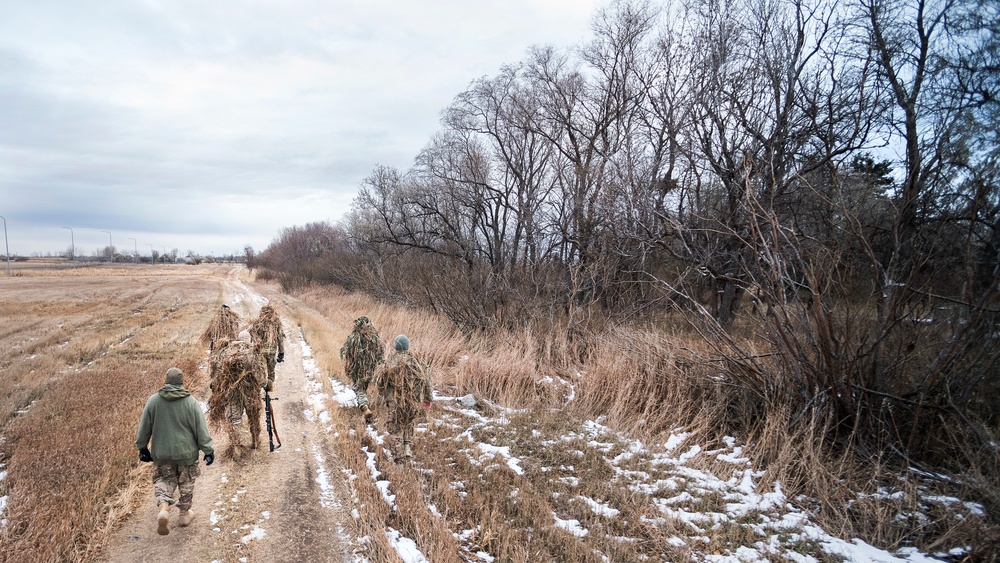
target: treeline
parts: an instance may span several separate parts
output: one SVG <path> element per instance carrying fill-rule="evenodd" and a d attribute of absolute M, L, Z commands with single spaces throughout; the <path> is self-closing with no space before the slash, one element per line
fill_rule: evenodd
<path fill-rule="evenodd" d="M 363 181 L 349 216 L 339 225 L 314 224 L 286 229 L 259 257 L 248 248 L 248 261 L 291 288 L 312 283 L 331 283 L 445 314 L 465 331 L 532 328 L 540 334 L 563 334 L 577 354 L 586 355 L 588 337 L 607 323 L 684 321 L 711 346 L 719 375 L 762 411 L 779 404 L 797 413 L 792 424 L 810 424 L 868 449 L 965 467 L 995 463 L 1000 342 L 1000 104 L 1000 4 L 984 0 L 859 0 L 847 3 L 821 0 L 696 0 L 674 3 L 614 2 L 594 16 L 591 41 L 575 49 L 531 48 L 524 60 L 473 82 L 443 113 L 442 127 L 405 171 L 379 166 Z"/>

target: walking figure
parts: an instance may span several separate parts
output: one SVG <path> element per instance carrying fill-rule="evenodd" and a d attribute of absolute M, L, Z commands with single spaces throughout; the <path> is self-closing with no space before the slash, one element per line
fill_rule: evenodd
<path fill-rule="evenodd" d="M 224 303 L 213 317 L 208 327 L 201 337 L 201 342 L 210 344 L 210 352 L 215 350 L 217 344 L 235 339 L 237 335 L 240 322 L 240 317 L 227 306 Z"/>
<path fill-rule="evenodd" d="M 368 318 L 363 316 L 355 320 L 354 328 L 339 352 L 344 363 L 345 374 L 351 379 L 353 389 L 357 397 L 358 406 L 367 422 L 371 422 L 372 416 L 367 395 L 367 388 L 371 380 L 377 365 L 383 361 L 384 348 L 377 331 Z"/>
<path fill-rule="evenodd" d="M 383 364 L 379 365 L 375 372 L 373 380 L 380 397 L 387 405 L 389 414 L 387 424 L 389 432 L 400 435 L 402 448 L 398 461 L 409 461 L 413 458 L 412 443 L 415 420 L 421 412 L 421 403 L 424 411 L 431 407 L 432 395 L 432 387 L 430 369 L 416 358 L 409 350 L 410 343 L 407 336 L 401 334 L 394 339 L 394 350 Z"/>
<path fill-rule="evenodd" d="M 183 527 L 188 526 L 192 520 L 191 508 L 195 481 L 200 474 L 198 463 L 199 450 L 204 452 L 205 466 L 211 465 L 214 460 L 214 445 L 200 407 L 183 384 L 183 373 L 179 368 L 173 367 L 166 371 L 165 385 L 147 400 L 141 416 L 136 438 L 140 461 L 154 463 L 153 480 L 155 494 L 159 510 L 157 516 L 157 531 L 161 536 L 169 533 L 169 517 L 170 507 L 175 504 L 179 509 L 178 524 Z M 179 490 L 179 497 L 175 499 L 174 493 Z"/>
<path fill-rule="evenodd" d="M 284 361 L 284 336 L 282 324 L 274 308 L 268 304 L 261 308 L 259 316 L 250 324 L 249 331 L 264 357 L 266 363 L 267 377 L 265 387 L 266 391 L 272 391 L 275 378 L 275 370 L 276 364 Z"/>
<path fill-rule="evenodd" d="M 267 372 L 266 363 L 259 349 L 255 346 L 249 333 L 244 329 L 236 340 L 223 344 L 212 357 L 211 366 L 211 382 L 212 394 L 209 400 L 209 419 L 215 428 L 225 427 L 230 439 L 230 445 L 226 453 L 234 458 L 240 458 L 243 452 L 244 443 L 241 435 L 244 411 L 246 413 L 250 435 L 250 448 L 255 450 L 260 439 L 262 404 L 259 391 L 266 382 Z"/>

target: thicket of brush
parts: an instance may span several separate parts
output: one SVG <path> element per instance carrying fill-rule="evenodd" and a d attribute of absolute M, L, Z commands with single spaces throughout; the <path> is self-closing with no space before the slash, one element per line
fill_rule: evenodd
<path fill-rule="evenodd" d="M 568 275 L 557 276 L 554 264 L 541 265 L 536 277 L 499 279 L 483 273 L 484 265 L 463 266 L 437 254 L 384 246 L 382 255 L 348 240 L 322 251 L 323 233 L 332 241 L 350 231 L 322 224 L 289 229 L 261 256 L 257 275 L 278 279 L 291 290 L 319 280 L 368 293 L 393 309 L 401 305 L 415 311 L 404 324 L 387 315 L 361 308 L 387 339 L 402 332 L 415 336 L 414 347 L 448 372 L 458 389 L 510 405 L 561 406 L 567 387 L 538 382 L 544 375 L 576 382 L 578 391 L 570 409 L 586 417 L 607 416 L 620 428 L 651 434 L 680 425 L 699 428 L 706 437 L 733 433 L 753 444 L 754 457 L 793 492 L 815 498 L 825 526 L 890 547 L 907 544 L 931 546 L 947 536 L 990 551 L 999 545 L 996 523 L 1000 513 L 1000 454 L 996 446 L 1000 425 L 994 406 L 1000 397 L 1000 302 L 995 255 L 958 275 L 938 243 L 922 249 L 921 266 L 910 271 L 906 281 L 885 286 L 869 279 L 875 270 L 857 263 L 854 244 L 815 246 L 773 235 L 766 214 L 759 210 L 748 224 L 750 240 L 737 255 L 756 263 L 725 289 L 717 279 L 665 259 L 648 265 L 650 283 L 617 279 L 602 291 L 622 290 L 613 300 L 602 294 L 595 278 L 579 265 L 566 265 Z M 930 525 L 886 517 L 906 510 L 889 502 L 858 498 L 858 492 L 873 492 L 880 484 L 913 491 L 918 481 L 910 469 L 952 475 L 936 484 L 940 490 L 985 505 L 988 524 L 936 516 Z M 313 250 L 300 262 L 270 262 L 268 256 L 290 256 L 300 245 Z M 718 313 L 729 291 L 741 296 L 722 319 Z M 442 327 L 425 312 L 439 313 L 451 322 Z M 983 264 L 993 264 L 993 272 L 984 274 Z M 315 274 L 300 279 L 302 268 Z"/>
<path fill-rule="evenodd" d="M 525 375 L 539 373 L 601 381 L 600 392 L 576 402 L 652 429 L 707 419 L 716 431 L 739 431 L 759 445 L 759 455 L 821 498 L 837 479 L 823 468 L 847 467 L 881 476 L 921 467 L 953 474 L 969 496 L 985 504 L 993 521 L 1000 515 L 1000 419 L 994 406 L 1000 398 L 1000 159 L 996 137 L 1000 14 L 993 3 L 969 0 L 937 4 L 874 1 L 848 6 L 822 2 L 651 3 L 614 1 L 595 15 L 592 39 L 578 48 L 532 48 L 523 60 L 472 83 L 443 113 L 441 128 L 406 171 L 379 166 L 362 182 L 351 212 L 340 226 L 321 223 L 289 228 L 253 260 L 260 276 L 277 279 L 287 290 L 327 282 L 389 302 L 442 314 L 486 352 L 508 342 L 517 350 L 516 377 L 474 383 L 485 393 L 531 394 L 535 386 Z M 870 147 L 899 146 L 899 160 L 880 160 Z M 866 526 L 864 515 L 846 514 L 848 526 Z M 778 438 L 795 437 L 791 450 Z"/>

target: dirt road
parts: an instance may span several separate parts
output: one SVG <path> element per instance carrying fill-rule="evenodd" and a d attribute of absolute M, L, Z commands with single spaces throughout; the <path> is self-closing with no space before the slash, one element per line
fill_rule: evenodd
<path fill-rule="evenodd" d="M 142 503 L 109 544 L 100 561 L 114 562 L 243 561 L 352 561 L 345 525 L 345 515 L 340 500 L 345 494 L 330 440 L 322 418 L 314 416 L 308 397 L 310 376 L 302 363 L 309 351 L 289 313 L 298 303 L 267 288 L 257 289 L 247 284 L 245 268 L 234 268 L 222 284 L 223 299 L 246 321 L 256 315 L 262 305 L 270 301 L 281 315 L 286 335 L 285 361 L 277 365 L 273 395 L 281 447 L 269 454 L 264 431 L 264 446 L 238 462 L 218 456 L 213 466 L 201 466 L 202 474 L 196 483 L 193 506 L 194 522 L 188 527 L 178 527 L 174 508 L 168 536 L 156 534 L 156 505 L 150 488 L 141 495 Z M 223 452 L 229 442 L 224 432 L 213 432 L 217 454 Z M 203 404 L 208 400 L 207 390 L 194 394 Z M 331 327 L 347 336 L 350 327 Z M 207 370 L 208 356 L 198 369 Z"/>

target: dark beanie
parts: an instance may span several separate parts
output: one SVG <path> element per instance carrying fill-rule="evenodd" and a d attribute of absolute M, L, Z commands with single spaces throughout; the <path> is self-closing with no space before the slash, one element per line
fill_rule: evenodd
<path fill-rule="evenodd" d="M 165 383 L 168 384 L 179 385 L 183 385 L 183 372 L 179 369 L 175 367 L 172 367 L 167 370 Z"/>

